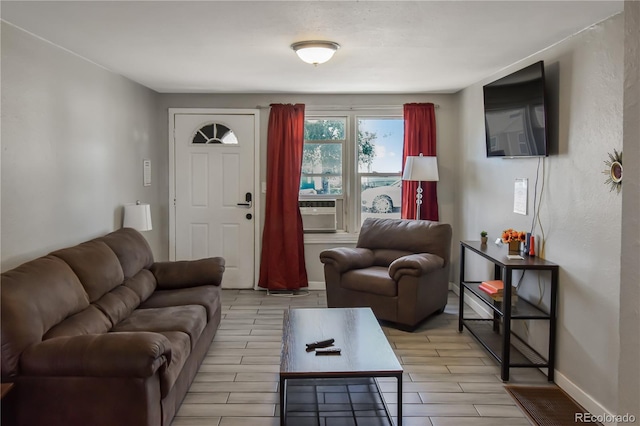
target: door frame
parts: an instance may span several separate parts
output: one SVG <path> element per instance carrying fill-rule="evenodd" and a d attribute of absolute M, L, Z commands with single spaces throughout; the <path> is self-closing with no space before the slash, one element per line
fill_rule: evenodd
<path fill-rule="evenodd" d="M 258 284 L 259 272 L 261 241 L 261 235 L 260 231 L 261 221 L 261 198 L 262 194 L 259 190 L 260 186 L 260 113 L 259 109 L 219 108 L 168 108 L 169 124 L 169 196 L 168 204 L 169 216 L 169 260 L 174 262 L 176 258 L 175 247 L 175 231 L 176 233 L 175 214 L 176 207 L 175 198 L 175 119 L 176 114 L 185 114 L 254 115 L 254 178 L 252 192 L 254 196 L 253 204 L 254 208 L 254 279 L 253 288 L 256 289 Z"/>

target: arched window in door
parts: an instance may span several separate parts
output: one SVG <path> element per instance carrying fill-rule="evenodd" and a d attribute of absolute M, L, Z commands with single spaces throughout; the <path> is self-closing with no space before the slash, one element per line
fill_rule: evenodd
<path fill-rule="evenodd" d="M 192 139 L 192 144 L 238 144 L 237 138 L 234 132 L 228 127 L 222 124 L 213 122 L 205 125 L 196 131 Z"/>

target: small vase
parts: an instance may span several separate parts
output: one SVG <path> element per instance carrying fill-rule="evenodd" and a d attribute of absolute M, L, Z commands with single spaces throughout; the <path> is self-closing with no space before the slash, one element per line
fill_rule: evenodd
<path fill-rule="evenodd" d="M 520 246 L 521 242 L 519 241 L 512 241 L 508 243 L 509 248 L 508 249 L 510 253 L 519 253 L 520 251 Z"/>
<path fill-rule="evenodd" d="M 486 245 L 488 240 L 488 237 L 481 237 L 481 243 L 482 245 Z"/>

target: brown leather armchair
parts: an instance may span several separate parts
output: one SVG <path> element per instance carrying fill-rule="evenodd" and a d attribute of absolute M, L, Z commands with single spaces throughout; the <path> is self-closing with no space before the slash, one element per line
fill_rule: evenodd
<path fill-rule="evenodd" d="M 436 312 L 443 312 L 447 301 L 452 233 L 451 225 L 437 222 L 396 219 L 385 219 L 367 218 L 361 228 L 356 248 L 335 248 L 320 252 L 320 259 L 324 266 L 328 307 L 371 307 L 377 319 L 393 322 L 405 329 L 413 329 L 425 318 Z"/>

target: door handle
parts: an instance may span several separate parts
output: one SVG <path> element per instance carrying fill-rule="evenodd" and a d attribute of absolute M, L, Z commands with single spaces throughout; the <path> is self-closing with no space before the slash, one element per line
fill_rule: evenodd
<path fill-rule="evenodd" d="M 242 207 L 251 208 L 252 206 L 252 194 L 249 192 L 248 191 L 245 195 L 245 203 L 237 203 L 237 206 Z"/>

